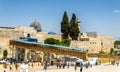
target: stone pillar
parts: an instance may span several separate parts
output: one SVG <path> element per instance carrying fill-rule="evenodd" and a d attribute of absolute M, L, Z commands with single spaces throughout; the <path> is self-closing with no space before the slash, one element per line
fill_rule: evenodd
<path fill-rule="evenodd" d="M 10 53 L 8 54 L 10 54 L 10 58 L 12 58 L 12 54 L 13 46 L 10 46 L 9 49 L 10 49 Z"/>
<path fill-rule="evenodd" d="M 31 60 L 32 58 L 31 54 L 32 56 L 31 51 L 30 49 L 29 51 L 28 54 L 29 52 L 28 56 L 28 60 Z"/>
<path fill-rule="evenodd" d="M 44 60 L 44 52 L 40 52 L 41 62 L 45 61 Z"/>
<path fill-rule="evenodd" d="M 15 58 L 15 52 L 16 54 L 15 50 L 16 46 L 13 46 L 12 54 L 12 58 Z"/>
<path fill-rule="evenodd" d="M 0 57 L 2 60 L 3 56 L 3 50 L 0 50 Z"/>
<path fill-rule="evenodd" d="M 27 57 L 29 50 L 27 49 L 25 49 L 25 56 L 24 60 L 27 61 L 28 61 L 28 57 L 27 59 L 28 55 Z"/>
<path fill-rule="evenodd" d="M 18 59 L 18 47 L 16 47 L 15 50 L 15 58 Z"/>

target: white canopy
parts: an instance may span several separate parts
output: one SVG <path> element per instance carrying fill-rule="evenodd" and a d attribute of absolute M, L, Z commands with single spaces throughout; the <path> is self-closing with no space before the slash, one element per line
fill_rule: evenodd
<path fill-rule="evenodd" d="M 78 59 L 78 60 L 75 61 L 77 62 L 83 62 L 83 60 L 82 59 Z"/>

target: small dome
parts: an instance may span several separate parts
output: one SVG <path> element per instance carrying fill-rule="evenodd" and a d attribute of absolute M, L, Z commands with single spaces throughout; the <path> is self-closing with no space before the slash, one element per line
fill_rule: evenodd
<path fill-rule="evenodd" d="M 54 32 L 48 32 L 48 34 L 57 34 Z"/>
<path fill-rule="evenodd" d="M 30 26 L 31 27 L 35 27 L 33 28 L 39 32 L 41 32 L 41 27 L 40 23 L 36 22 L 32 22 Z"/>

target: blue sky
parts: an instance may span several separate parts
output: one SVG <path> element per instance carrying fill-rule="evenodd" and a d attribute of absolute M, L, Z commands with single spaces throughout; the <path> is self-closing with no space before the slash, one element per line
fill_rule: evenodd
<path fill-rule="evenodd" d="M 41 27 L 42 25 L 42 30 L 46 32 L 51 31 L 58 33 L 60 33 L 60 23 L 62 19 L 64 11 L 67 11 L 69 17 L 69 21 L 71 19 L 72 13 L 75 13 L 78 18 L 80 19 L 81 23 L 81 32 L 96 32 L 100 35 L 110 35 L 115 36 L 115 39 L 119 39 L 120 37 L 120 0 L 0 0 L 0 26 L 11 26 L 9 27 L 15 26 L 13 27 L 21 25 L 22 26 L 29 26 L 36 18 L 39 23 L 40 21 Z"/>

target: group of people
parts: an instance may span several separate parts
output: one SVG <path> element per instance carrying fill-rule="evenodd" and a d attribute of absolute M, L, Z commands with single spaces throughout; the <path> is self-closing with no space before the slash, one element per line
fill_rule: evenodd
<path fill-rule="evenodd" d="M 3 64 L 4 68 L 4 72 L 6 72 L 7 66 L 9 63 L 9 67 L 11 71 L 13 68 L 13 62 L 17 71 L 18 67 L 18 65 L 16 60 L 13 60 L 12 58 L 10 59 L 4 60 L 7 61 Z"/>
<path fill-rule="evenodd" d="M 48 70 L 47 69 L 49 66 L 50 65 L 49 62 L 45 61 L 44 63 L 43 61 L 44 70 Z"/>
<path fill-rule="evenodd" d="M 78 65 L 76 62 L 75 67 L 75 72 L 77 69 L 77 67 L 80 67 L 80 72 L 83 72 L 83 66 L 87 67 L 86 68 L 87 70 L 90 65 L 91 64 L 87 63 L 84 65 L 83 64 L 81 61 Z"/>
<path fill-rule="evenodd" d="M 90 65 L 91 64 L 87 63 L 84 65 L 83 64 L 81 61 L 78 65 L 76 62 L 75 67 L 75 72 L 77 69 L 77 67 L 80 67 L 80 72 L 83 72 L 83 66 L 85 66 L 85 67 L 87 70 Z M 67 66 L 68 69 L 69 67 L 69 63 L 60 62 L 56 64 L 57 68 L 61 68 L 59 69 L 63 68 L 63 69 Z"/>
<path fill-rule="evenodd" d="M 62 67 L 63 69 L 67 66 L 68 69 L 70 65 L 71 64 L 63 62 L 59 62 L 56 64 L 57 68 L 61 69 Z M 81 63 L 80 61 L 79 65 L 77 64 L 75 64 L 75 71 L 76 71 L 78 66 L 80 67 L 80 72 L 83 72 L 83 66 L 85 66 L 87 70 L 88 66 L 89 68 L 89 63 L 87 63 L 83 65 L 82 61 Z M 9 65 L 11 71 L 13 67 L 13 62 L 15 65 L 16 71 L 18 68 L 17 62 L 15 62 L 12 60 L 10 60 L 10 65 L 9 63 L 10 67 Z M 43 64 L 44 70 L 47 70 L 50 65 L 50 63 L 46 61 L 44 61 Z M 4 66 L 4 72 L 6 72 L 6 68 L 8 67 Z M 33 63 L 32 62 L 31 67 L 33 67 Z"/>
<path fill-rule="evenodd" d="M 115 65 L 115 62 L 118 67 L 119 65 L 119 61 L 112 61 L 111 64 L 114 65 Z"/>
<path fill-rule="evenodd" d="M 57 66 L 56 64 L 57 68 L 62 68 L 63 66 L 63 70 L 64 69 L 66 65 L 67 64 L 63 62 L 59 62 L 58 64 L 57 62 Z M 67 65 L 69 69 L 69 62 Z"/>

